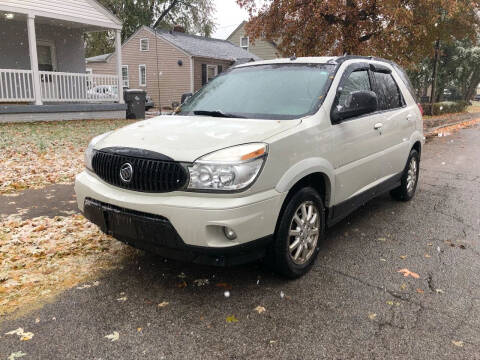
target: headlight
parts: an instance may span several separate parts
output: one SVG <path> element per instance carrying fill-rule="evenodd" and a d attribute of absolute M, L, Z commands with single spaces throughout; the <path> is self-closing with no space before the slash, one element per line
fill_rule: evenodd
<path fill-rule="evenodd" d="M 217 151 L 202 157 L 194 162 L 189 168 L 190 180 L 188 187 L 189 190 L 226 191 L 236 191 L 244 189 L 253 183 L 259 175 L 265 161 L 268 150 L 267 144 L 259 143 L 251 143 L 232 147 Z"/>
<path fill-rule="evenodd" d="M 114 131 L 111 131 L 97 136 L 92 139 L 87 148 L 85 152 L 85 167 L 90 170 L 93 171 L 92 161 L 94 156 L 95 152 L 94 146 L 100 141 L 104 138 L 111 134 Z"/>

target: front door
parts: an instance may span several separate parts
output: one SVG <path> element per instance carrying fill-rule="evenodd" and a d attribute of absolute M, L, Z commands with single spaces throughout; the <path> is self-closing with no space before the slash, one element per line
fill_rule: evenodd
<path fill-rule="evenodd" d="M 382 146 L 381 139 L 382 133 L 376 128 L 383 118 L 383 114 L 374 113 L 346 119 L 341 122 L 332 125 L 334 144 L 332 156 L 336 176 L 335 197 L 334 202 L 338 204 L 349 199 L 375 185 L 381 175 L 379 168 L 383 165 L 379 154 Z M 371 74 L 368 63 L 362 64 L 357 63 L 347 68 L 342 77 L 333 106 L 341 111 L 349 94 L 355 91 L 367 90 L 373 91 Z"/>

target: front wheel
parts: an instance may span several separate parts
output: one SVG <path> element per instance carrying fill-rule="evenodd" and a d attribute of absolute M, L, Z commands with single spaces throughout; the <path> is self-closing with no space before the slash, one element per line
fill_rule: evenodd
<path fill-rule="evenodd" d="M 275 236 L 274 248 L 272 254 L 276 271 L 289 278 L 297 278 L 308 272 L 313 264 L 319 252 L 319 245 L 324 238 L 325 224 L 325 212 L 322 199 L 313 188 L 307 187 L 301 189 L 296 193 L 292 197 L 287 204 L 280 219 Z"/>
<path fill-rule="evenodd" d="M 397 200 L 404 201 L 409 201 L 414 197 L 416 190 L 418 182 L 420 160 L 419 153 L 414 149 L 412 149 L 409 156 L 406 167 L 402 176 L 401 181 L 401 185 L 397 188 L 391 191 L 391 196 Z"/>

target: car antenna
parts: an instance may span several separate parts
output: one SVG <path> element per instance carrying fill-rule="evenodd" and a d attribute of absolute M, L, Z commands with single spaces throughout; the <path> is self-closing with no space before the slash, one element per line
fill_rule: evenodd
<path fill-rule="evenodd" d="M 295 52 L 291 58 L 290 56 L 290 60 L 293 61 L 297 59 L 296 54 Z"/>

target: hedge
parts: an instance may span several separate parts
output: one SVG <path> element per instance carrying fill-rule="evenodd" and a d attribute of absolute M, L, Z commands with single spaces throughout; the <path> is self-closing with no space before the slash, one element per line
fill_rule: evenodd
<path fill-rule="evenodd" d="M 422 103 L 421 105 L 424 111 L 424 115 L 440 115 L 450 113 L 457 113 L 465 111 L 469 104 L 468 102 L 464 101 L 453 102 L 445 101 L 446 102 L 433 103 L 433 113 L 432 110 L 432 105 L 429 103 Z"/>

